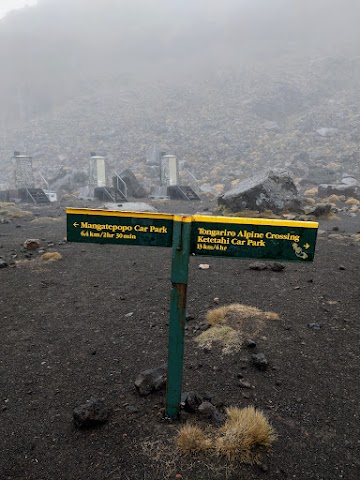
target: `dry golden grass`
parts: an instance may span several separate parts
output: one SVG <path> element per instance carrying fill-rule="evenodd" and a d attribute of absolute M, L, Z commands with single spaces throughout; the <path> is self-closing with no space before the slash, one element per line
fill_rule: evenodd
<path fill-rule="evenodd" d="M 222 347 L 222 353 L 227 354 L 239 351 L 241 347 L 242 343 L 242 337 L 239 331 L 237 331 L 230 327 L 225 325 L 220 326 L 215 326 L 203 332 L 195 338 L 195 340 L 200 348 L 204 348 L 211 349 L 214 344 L 220 344 Z"/>
<path fill-rule="evenodd" d="M 316 202 L 314 198 L 308 197 L 306 199 L 305 197 L 305 202 L 310 205 L 314 205 Z"/>
<path fill-rule="evenodd" d="M 176 444 L 180 452 L 183 454 L 202 452 L 209 450 L 211 447 L 211 440 L 207 437 L 205 433 L 200 427 L 193 425 L 188 424 L 180 428 L 177 434 L 176 440 Z"/>
<path fill-rule="evenodd" d="M 340 220 L 340 219 L 334 212 L 330 212 L 326 214 L 321 216 L 323 219 L 330 220 Z"/>
<path fill-rule="evenodd" d="M 62 259 L 62 255 L 58 252 L 46 252 L 41 256 L 41 260 L 47 262 L 53 262 L 58 261 Z"/>
<path fill-rule="evenodd" d="M 65 221 L 65 219 L 61 217 L 36 217 L 38 218 L 34 218 L 31 222 L 33 224 L 46 225 L 54 223 L 59 223 Z"/>
<path fill-rule="evenodd" d="M 222 345 L 222 353 L 227 354 L 239 351 L 243 342 L 244 338 L 255 338 L 264 327 L 265 322 L 270 320 L 280 320 L 279 315 L 274 312 L 263 311 L 255 307 L 242 304 L 232 304 L 215 308 L 207 312 L 206 318 L 210 328 L 199 335 L 195 340 L 200 348 L 206 348 L 211 349 L 214 343 Z"/>
<path fill-rule="evenodd" d="M 276 438 L 274 431 L 265 415 L 260 411 L 251 406 L 241 409 L 234 407 L 227 409 L 227 420 L 224 425 L 220 430 L 221 436 L 216 438 L 215 443 L 215 449 L 219 455 L 223 456 L 231 460 L 238 460 L 245 463 L 259 463 L 262 451 L 269 449 Z"/>
<path fill-rule="evenodd" d="M 358 234 L 354 234 L 353 233 L 352 238 L 354 238 L 354 240 L 360 242 L 360 233 L 356 233 Z"/>
<path fill-rule="evenodd" d="M 360 201 L 352 197 L 351 197 L 346 200 L 345 204 L 350 205 L 354 205 L 352 206 L 356 205 L 354 206 L 360 205 Z"/>
<path fill-rule="evenodd" d="M 207 321 L 210 326 L 214 326 L 223 324 L 227 323 L 232 320 L 239 320 L 253 318 L 259 318 L 265 320 L 278 320 L 279 316 L 274 312 L 265 312 L 255 307 L 247 305 L 241 304 L 236 303 L 220 307 L 218 307 L 208 311 L 206 317 Z"/>
<path fill-rule="evenodd" d="M 21 218 L 30 217 L 33 215 L 32 212 L 27 211 L 19 209 L 14 203 L 6 202 L 0 202 L 0 216 L 4 218 L 15 218 L 17 219 Z"/>
<path fill-rule="evenodd" d="M 316 187 L 312 187 L 314 188 L 311 188 L 305 191 L 304 194 L 306 196 L 314 196 L 318 194 L 318 188 Z"/>
<path fill-rule="evenodd" d="M 341 201 L 339 196 L 334 194 L 333 194 L 328 197 L 328 198 L 324 200 L 324 203 L 328 203 L 339 202 Z"/>

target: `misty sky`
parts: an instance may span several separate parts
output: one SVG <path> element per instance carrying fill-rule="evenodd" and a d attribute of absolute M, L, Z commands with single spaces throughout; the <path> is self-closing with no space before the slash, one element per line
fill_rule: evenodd
<path fill-rule="evenodd" d="M 2 18 L 8 13 L 13 10 L 15 10 L 27 6 L 35 5 L 37 2 L 37 0 L 0 0 L 0 19 Z"/>

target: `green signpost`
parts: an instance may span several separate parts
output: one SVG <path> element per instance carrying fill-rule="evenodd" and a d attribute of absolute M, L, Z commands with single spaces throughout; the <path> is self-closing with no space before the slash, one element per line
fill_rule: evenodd
<path fill-rule="evenodd" d="M 188 279 L 188 255 L 268 259 L 307 262 L 313 260 L 314 256 L 318 223 L 281 220 L 196 215 L 192 216 L 155 213 L 125 212 L 101 210 L 67 209 L 67 240 L 71 242 L 172 247 L 172 267 L 171 280 L 172 284 L 170 314 L 167 387 L 166 398 L 166 415 L 172 418 L 178 416 L 181 395 L 186 307 L 186 294 Z"/>

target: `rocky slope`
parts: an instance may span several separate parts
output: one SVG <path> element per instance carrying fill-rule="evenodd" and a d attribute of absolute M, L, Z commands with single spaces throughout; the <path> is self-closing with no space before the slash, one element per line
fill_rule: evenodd
<path fill-rule="evenodd" d="M 96 151 L 107 156 L 112 170 L 121 170 L 130 166 L 147 187 L 157 182 L 158 171 L 146 162 L 147 151 L 154 146 L 177 155 L 181 162 L 183 181 L 204 189 L 209 185 L 214 193 L 221 193 L 252 173 L 274 166 L 288 167 L 296 178 L 308 178 L 316 183 L 338 180 L 345 173 L 360 177 L 360 95 L 357 87 L 360 76 L 360 58 L 356 56 L 357 33 L 352 28 L 350 9 L 347 17 L 325 16 L 319 0 L 313 10 L 307 39 L 302 30 L 304 26 L 299 20 L 288 39 L 289 29 L 280 21 L 291 17 L 284 6 L 279 19 L 272 15 L 273 29 L 268 23 L 248 12 L 259 38 L 249 27 L 243 31 L 235 27 L 245 25 L 238 13 L 232 19 L 225 15 L 214 22 L 215 10 L 208 9 L 206 18 L 199 25 L 199 31 L 194 33 L 193 25 L 205 10 L 192 11 L 194 18 L 187 17 L 185 7 L 170 29 L 169 21 L 174 11 L 165 12 L 146 34 L 123 27 L 121 35 L 115 36 L 112 24 L 104 42 L 96 50 L 93 35 L 87 35 L 81 47 L 77 38 L 68 34 L 59 62 L 66 71 L 55 68 L 56 76 L 44 67 L 49 56 L 36 56 L 36 66 L 46 75 L 38 85 L 38 104 L 33 94 L 32 105 L 38 105 L 38 112 L 31 109 L 24 88 L 18 90 L 23 108 L 21 118 L 11 118 L 3 112 L 0 133 L 0 190 L 11 185 L 12 167 L 10 160 L 13 150 L 26 151 L 34 157 L 34 167 L 48 179 L 56 176 L 61 165 L 73 170 L 86 170 L 89 151 Z M 26 14 L 38 19 L 39 37 L 48 35 L 55 53 L 63 31 L 59 28 L 52 37 L 40 19 L 47 18 L 45 8 L 55 7 L 49 0 L 41 3 L 39 9 Z M 62 12 L 73 13 L 67 24 L 74 35 L 84 7 L 80 0 L 72 11 L 65 1 Z M 22 20 L 17 17 L 0 26 L 0 33 L 10 39 L 11 25 Z M 114 6 L 108 1 L 109 12 L 99 19 L 100 32 Z M 141 15 L 129 25 L 140 25 L 145 20 Z M 342 27 L 342 36 L 332 35 L 334 27 Z M 128 47 L 120 48 L 120 38 Z M 108 57 L 103 58 L 108 46 Z"/>

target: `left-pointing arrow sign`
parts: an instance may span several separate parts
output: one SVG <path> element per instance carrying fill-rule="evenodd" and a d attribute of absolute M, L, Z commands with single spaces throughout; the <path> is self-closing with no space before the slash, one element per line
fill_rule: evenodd
<path fill-rule="evenodd" d="M 74 222 L 73 225 L 75 227 L 76 227 L 80 225 L 76 222 Z"/>

